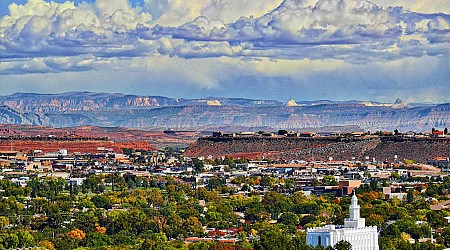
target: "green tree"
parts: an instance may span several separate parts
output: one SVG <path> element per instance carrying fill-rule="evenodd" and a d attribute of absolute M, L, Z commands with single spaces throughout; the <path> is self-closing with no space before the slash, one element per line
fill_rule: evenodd
<path fill-rule="evenodd" d="M 406 202 L 408 203 L 412 203 L 414 200 L 414 190 L 409 190 L 407 193 Z"/>
<path fill-rule="evenodd" d="M 166 236 L 164 233 L 152 233 L 149 238 L 145 239 L 141 246 L 141 249 L 144 250 L 167 250 L 171 249 Z"/>
<path fill-rule="evenodd" d="M 442 232 L 441 235 L 443 239 L 443 243 L 448 247 L 450 247 L 450 227 L 445 227 Z"/>
<path fill-rule="evenodd" d="M 91 200 L 95 205 L 98 208 L 110 209 L 112 207 L 112 203 L 110 199 L 110 198 L 105 195 L 94 195 L 91 199 Z"/>
<path fill-rule="evenodd" d="M 342 241 L 344 240 L 340 241 L 335 244 L 333 249 L 336 250 L 350 250 L 352 249 L 352 245 L 347 241 Z"/>
<path fill-rule="evenodd" d="M 203 232 L 203 229 L 202 224 L 197 217 L 188 217 L 183 223 L 183 227 L 190 233 L 195 236 L 202 236 Z"/>
<path fill-rule="evenodd" d="M 290 225 L 295 226 L 299 224 L 299 218 L 295 213 L 291 212 L 285 212 L 279 217 L 278 222 L 286 225 Z"/>
<path fill-rule="evenodd" d="M 64 220 L 64 218 L 62 215 L 59 205 L 56 203 L 51 203 L 47 208 L 47 224 L 51 227 L 55 228 L 59 228 L 62 224 Z"/>
<path fill-rule="evenodd" d="M 204 171 L 204 163 L 200 160 L 197 158 L 193 158 L 192 161 L 192 163 L 194 167 L 195 172 L 196 172 L 200 173 Z"/>
<path fill-rule="evenodd" d="M 6 233 L 0 233 L 0 242 L 3 246 L 4 248 L 8 249 L 13 248 L 17 248 L 19 245 L 19 237 L 14 233 L 8 233 L 4 232 Z"/>
<path fill-rule="evenodd" d="M 97 216 L 95 215 L 94 211 L 90 211 L 88 212 L 81 212 L 77 214 L 75 219 L 74 226 L 79 229 L 86 233 L 94 231 L 95 227 L 99 220 Z"/>
<path fill-rule="evenodd" d="M 87 233 L 86 237 L 83 241 L 84 246 L 96 248 L 109 245 L 111 242 L 110 238 L 108 235 L 98 232 L 90 232 L 88 233 Z"/>
<path fill-rule="evenodd" d="M 306 244 L 305 234 L 295 235 L 287 234 L 283 229 L 279 228 L 275 225 L 269 225 L 263 227 L 260 231 L 260 239 L 254 242 L 254 249 L 257 250 L 312 250 L 313 248 Z"/>
<path fill-rule="evenodd" d="M 401 232 L 397 225 L 395 224 L 390 224 L 385 227 L 385 228 L 381 230 L 381 236 L 386 237 L 394 238 L 398 238 L 401 237 Z"/>
<path fill-rule="evenodd" d="M 261 203 L 264 205 L 266 211 L 270 211 L 272 214 L 272 218 L 278 218 L 279 214 L 284 212 L 291 208 L 292 204 L 290 199 L 289 199 L 285 196 L 279 193 L 271 191 L 271 192 L 266 193 Z"/>
<path fill-rule="evenodd" d="M 260 185 L 266 187 L 271 186 L 272 182 L 271 177 L 269 176 L 263 175 L 265 176 L 262 176 L 260 181 Z"/>
<path fill-rule="evenodd" d="M 338 185 L 337 181 L 336 181 L 334 176 L 330 175 L 326 176 L 324 176 L 322 182 L 323 185 L 328 186 L 334 186 Z"/>
<path fill-rule="evenodd" d="M 27 231 L 26 231 L 21 230 L 17 232 L 17 236 L 19 241 L 18 247 L 24 248 L 34 246 L 35 240 L 32 234 L 31 234 Z"/>

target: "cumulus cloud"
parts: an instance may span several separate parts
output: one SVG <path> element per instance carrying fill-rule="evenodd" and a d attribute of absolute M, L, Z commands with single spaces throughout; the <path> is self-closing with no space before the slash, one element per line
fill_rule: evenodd
<path fill-rule="evenodd" d="M 33 73 L 49 73 L 70 72 L 87 71 L 92 70 L 99 66 L 103 64 L 110 64 L 111 59 L 105 59 L 99 58 L 92 56 L 67 56 L 63 57 L 38 57 L 30 59 L 19 59 L 7 61 L 0 61 L 0 70 L 3 74 L 7 75 L 11 75 L 17 74 L 21 75 Z"/>
<path fill-rule="evenodd" d="M 191 21 L 199 16 L 203 16 L 211 20 L 220 20 L 225 23 L 230 23 L 234 22 L 241 17 L 249 17 L 251 16 L 258 17 L 263 15 L 278 7 L 282 0 L 243 0 L 239 1 L 233 0 L 198 0 L 194 1 L 186 0 L 144 0 L 146 10 L 153 14 L 157 20 L 158 24 L 165 26 L 178 26 Z"/>
<path fill-rule="evenodd" d="M 430 14 L 437 13 L 441 13 L 450 14 L 450 0 L 435 0 L 431 1 L 417 0 L 372 0 L 372 2 L 376 4 L 384 7 L 397 6 L 402 6 L 404 9 L 409 10 L 414 12 Z"/>
<path fill-rule="evenodd" d="M 136 8 L 132 8 L 126 0 L 97 0 L 93 6 L 85 3 L 77 6 L 70 2 L 66 2 L 61 4 L 42 0 L 30 0 L 24 5 L 13 4 L 9 5 L 10 14 L 0 19 L 0 51 L 3 57 L 18 57 L 43 56 L 80 55 L 89 53 L 114 54 L 119 50 L 128 51 L 136 45 L 137 38 L 128 33 L 145 26 L 151 21 L 151 15 Z"/>
<path fill-rule="evenodd" d="M 92 4 L 84 3 L 76 5 L 72 2 L 57 3 L 40 0 L 30 0 L 24 5 L 10 4 L 10 14 L 0 19 L 0 51 L 5 58 L 18 58 L 79 55 L 94 55 L 99 57 L 168 55 L 189 58 L 200 58 L 225 56 L 234 57 L 285 59 L 319 59 L 332 58 L 357 63 L 373 60 L 389 60 L 412 56 L 448 54 L 448 43 L 450 39 L 450 16 L 443 14 L 421 14 L 398 8 L 384 8 L 365 0 L 278 0 L 246 0 L 237 2 L 230 0 L 202 0 L 188 3 L 178 0 L 144 0 L 145 7 L 132 7 L 127 0 L 97 0 Z"/>

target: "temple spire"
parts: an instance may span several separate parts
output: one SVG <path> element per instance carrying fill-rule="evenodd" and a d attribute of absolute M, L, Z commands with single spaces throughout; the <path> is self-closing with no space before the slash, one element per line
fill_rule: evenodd
<path fill-rule="evenodd" d="M 351 203 L 349 209 L 349 215 L 350 215 L 348 219 L 345 219 L 344 224 L 345 227 L 354 228 L 360 228 L 365 227 L 365 219 L 360 217 L 360 207 L 358 203 L 358 199 L 355 192 L 353 194 L 351 199 Z"/>
<path fill-rule="evenodd" d="M 358 205 L 358 201 L 357 197 L 355 193 L 353 193 L 353 195 L 351 199 L 350 212 L 350 220 L 356 221 L 360 219 L 360 206 Z"/>

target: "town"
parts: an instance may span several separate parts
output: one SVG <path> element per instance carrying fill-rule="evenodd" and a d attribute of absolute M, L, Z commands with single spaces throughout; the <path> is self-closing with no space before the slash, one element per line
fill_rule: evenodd
<path fill-rule="evenodd" d="M 450 70 L 450 0 L 117 0 L 0 0 L 0 250 L 450 250 Z"/>
<path fill-rule="evenodd" d="M 450 246 L 450 149 L 443 155 L 421 162 L 388 154 L 381 160 L 368 156 L 362 158 L 313 160 L 309 159 L 283 160 L 234 158 L 227 155 L 215 158 L 209 156 L 185 157 L 186 149 L 169 147 L 150 150 L 123 148 L 118 153 L 114 148 L 98 147 L 90 152 L 69 152 L 66 148 L 53 152 L 44 152 L 38 148 L 25 152 L 18 150 L 0 151 L 1 176 L 0 189 L 2 195 L 0 217 L 4 231 L 0 236 L 2 248 L 38 247 L 45 249 L 99 248 L 103 247 L 152 249 L 157 246 L 165 246 L 177 249 L 216 249 L 220 246 L 232 249 L 313 249 L 339 244 L 321 243 L 320 236 L 318 242 L 308 238 L 319 230 L 331 231 L 326 225 L 343 225 L 349 214 L 350 199 L 353 195 L 352 205 L 358 208 L 361 203 L 361 216 L 369 227 L 375 228 L 376 247 L 363 249 L 442 249 Z M 318 134 L 278 131 L 278 133 L 213 133 L 209 139 L 253 137 L 281 137 L 316 138 Z M 378 132 L 376 136 L 397 136 L 408 139 L 417 138 L 450 141 L 446 131 L 434 130 L 428 134 Z M 368 133 L 351 133 L 344 136 L 340 134 L 319 135 L 336 139 L 363 138 Z M 358 241 L 349 239 L 355 250 Z M 49 140 L 59 139 L 50 136 Z"/>

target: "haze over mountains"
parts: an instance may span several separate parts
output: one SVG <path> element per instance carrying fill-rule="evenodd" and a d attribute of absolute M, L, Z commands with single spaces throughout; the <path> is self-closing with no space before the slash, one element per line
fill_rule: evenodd
<path fill-rule="evenodd" d="M 254 130 L 263 128 L 276 129 L 308 130 L 312 131 L 327 128 L 340 127 L 345 130 L 345 127 L 356 128 L 363 130 L 389 130 L 398 129 L 402 131 L 429 131 L 433 127 L 440 128 L 450 126 L 450 104 L 405 104 L 401 100 L 397 100 L 391 104 L 365 101 L 351 101 L 339 102 L 323 100 L 319 101 L 312 101 L 290 100 L 285 103 L 274 100 L 256 100 L 240 98 L 223 98 L 181 99 L 158 96 L 142 96 L 117 94 L 82 92 L 70 92 L 61 94 L 43 94 L 21 93 L 5 96 L 0 96 L 0 122 L 12 124 L 27 124 L 60 127 L 69 127 L 89 125 L 95 126 L 144 128 L 157 129 L 212 129 L 216 128 L 227 129 Z"/>

